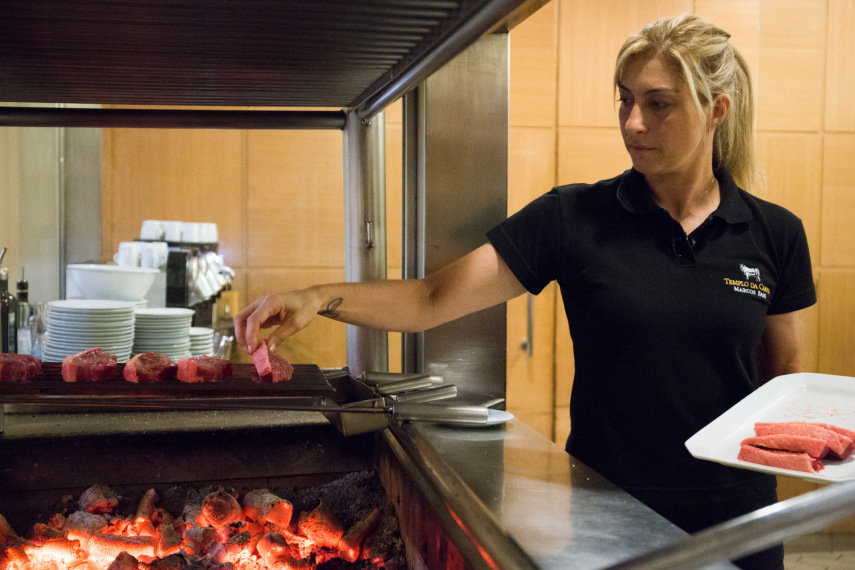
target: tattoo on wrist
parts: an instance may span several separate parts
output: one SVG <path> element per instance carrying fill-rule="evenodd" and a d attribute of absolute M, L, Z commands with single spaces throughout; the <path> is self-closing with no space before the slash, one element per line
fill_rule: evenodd
<path fill-rule="evenodd" d="M 329 302 L 325 309 L 318 312 L 319 315 L 331 318 L 336 318 L 339 314 L 337 310 L 340 305 L 343 301 L 343 298 L 337 297 Z"/>

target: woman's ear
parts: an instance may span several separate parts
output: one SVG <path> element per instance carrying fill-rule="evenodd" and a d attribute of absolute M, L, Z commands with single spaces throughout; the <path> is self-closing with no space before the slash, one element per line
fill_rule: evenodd
<path fill-rule="evenodd" d="M 725 94 L 719 94 L 714 101 L 711 115 L 709 119 L 709 125 L 710 130 L 713 130 L 719 126 L 725 119 L 729 111 L 731 100 L 729 96 Z"/>

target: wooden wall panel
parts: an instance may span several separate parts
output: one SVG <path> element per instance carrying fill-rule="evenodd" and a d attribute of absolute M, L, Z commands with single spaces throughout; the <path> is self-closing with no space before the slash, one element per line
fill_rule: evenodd
<path fill-rule="evenodd" d="M 847 135 L 826 134 L 824 139 L 822 225 L 821 237 L 822 241 L 820 261 L 823 266 L 855 266 L 855 226 L 852 222 L 852 214 L 855 210 L 855 162 L 852 157 L 855 156 L 855 134 Z"/>
<path fill-rule="evenodd" d="M 553 435 L 554 396 L 553 392 L 554 334 L 554 291 L 551 287 L 533 298 L 533 353 L 530 358 L 522 346 L 523 340 L 527 339 L 527 321 L 528 311 L 527 294 L 508 302 L 507 371 L 507 409 L 550 439 Z M 515 212 L 533 199 L 546 192 L 554 185 L 555 159 L 555 143 L 554 128 L 520 127 L 511 127 L 509 141 L 509 212 Z"/>
<path fill-rule="evenodd" d="M 731 35 L 729 42 L 736 47 L 746 60 L 751 71 L 755 90 L 757 86 L 757 75 L 760 68 L 760 10 L 761 0 L 696 0 L 694 13 L 709 20 L 727 32 Z"/>
<path fill-rule="evenodd" d="M 826 0 L 763 0 L 761 4 L 760 37 L 761 44 L 758 90 L 759 95 L 758 126 L 762 129 L 817 131 L 822 128 L 823 118 L 826 28 Z"/>
<path fill-rule="evenodd" d="M 513 30 L 510 37 L 510 99 L 509 120 L 511 126 L 531 126 L 554 127 L 556 112 L 556 86 L 555 73 L 557 58 L 557 1 L 544 6 Z"/>
<path fill-rule="evenodd" d="M 794 133 L 759 133 L 757 137 L 758 160 L 766 178 L 766 187 L 753 192 L 755 195 L 785 207 L 801 218 L 804 224 L 812 256 L 812 263 L 819 264 L 822 202 L 822 166 L 823 140 L 820 134 Z"/>
<path fill-rule="evenodd" d="M 248 267 L 309 267 L 328 268 L 344 266 L 344 229 L 342 132 L 334 131 L 248 131 L 247 183 L 247 243 Z"/>
<path fill-rule="evenodd" d="M 855 132 L 855 98 L 852 93 L 855 88 L 855 36 L 852 32 L 855 27 L 855 3 L 851 0 L 828 0 L 828 20 L 827 65 L 825 75 L 825 130 Z"/>
<path fill-rule="evenodd" d="M 616 98 L 613 89 L 613 72 L 616 55 L 626 36 L 652 21 L 662 17 L 692 11 L 692 0 L 579 0 L 570 2 L 562 1 L 559 8 L 558 111 L 558 126 L 612 126 L 616 124 L 615 105 Z"/>
<path fill-rule="evenodd" d="M 617 176 L 633 165 L 626 151 L 619 129 L 616 126 L 612 128 L 559 128 L 558 145 L 558 185 L 579 182 L 591 183 Z"/>
<path fill-rule="evenodd" d="M 855 377 L 855 352 L 852 348 L 855 344 L 855 291 L 855 267 L 844 269 L 822 269 L 819 278 L 819 294 L 821 301 L 819 309 L 820 330 L 819 372 Z"/>
<path fill-rule="evenodd" d="M 400 101 L 393 104 L 385 110 L 386 168 L 386 209 L 387 231 L 387 274 L 389 278 L 400 278 L 402 274 L 402 201 L 403 197 L 402 128 L 402 105 Z M 402 368 L 401 355 L 402 333 L 388 333 L 388 359 L 390 372 L 400 372 Z"/>
<path fill-rule="evenodd" d="M 110 165 L 103 173 L 102 182 L 105 199 L 102 204 L 102 258 L 111 259 L 120 242 L 138 238 L 142 220 L 147 219 L 174 220 L 217 223 L 223 253 L 229 265 L 240 266 L 243 262 L 243 182 L 242 177 L 243 135 L 241 131 L 162 129 L 104 129 L 103 152 L 109 154 L 104 163 Z"/>

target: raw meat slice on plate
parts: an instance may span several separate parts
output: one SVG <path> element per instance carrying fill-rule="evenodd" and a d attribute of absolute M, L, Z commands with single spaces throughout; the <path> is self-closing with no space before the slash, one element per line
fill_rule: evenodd
<path fill-rule="evenodd" d="M 767 435 L 789 435 L 818 438 L 823 440 L 828 444 L 829 450 L 828 458 L 844 460 L 855 450 L 855 442 L 844 435 L 809 422 L 759 422 L 754 425 L 756 435 L 760 436 Z"/>
<path fill-rule="evenodd" d="M 822 460 L 811 456 L 805 453 L 766 449 L 749 445 L 741 445 L 737 459 L 771 467 L 773 467 L 811 473 L 816 473 L 824 468 Z"/>
<path fill-rule="evenodd" d="M 785 451 L 806 453 L 812 457 L 820 459 L 824 458 L 829 451 L 827 443 L 823 440 L 818 438 L 780 434 L 775 435 L 755 436 L 744 439 L 740 444 L 742 446 L 750 445 L 755 447 L 759 447 L 771 450 Z"/>
<path fill-rule="evenodd" d="M 63 360 L 61 366 L 61 374 L 64 381 L 69 382 L 89 382 L 102 380 L 112 375 L 118 368 L 117 357 L 104 351 L 99 347 L 94 347 L 73 355 L 66 356 Z"/>

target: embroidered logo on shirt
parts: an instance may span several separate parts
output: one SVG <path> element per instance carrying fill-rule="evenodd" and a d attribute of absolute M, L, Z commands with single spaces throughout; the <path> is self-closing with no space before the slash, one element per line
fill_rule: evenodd
<path fill-rule="evenodd" d="M 760 273 L 759 268 L 752 268 L 740 263 L 740 268 L 744 275 L 746 280 L 753 278 L 755 278 L 758 283 L 761 282 Z"/>
<path fill-rule="evenodd" d="M 744 264 L 740 264 L 739 268 L 745 279 L 735 279 L 724 277 L 724 284 L 732 287 L 735 292 L 749 295 L 757 297 L 761 299 L 767 299 L 771 292 L 769 287 L 763 284 L 761 278 L 760 269 L 756 267 L 749 267 Z"/>

